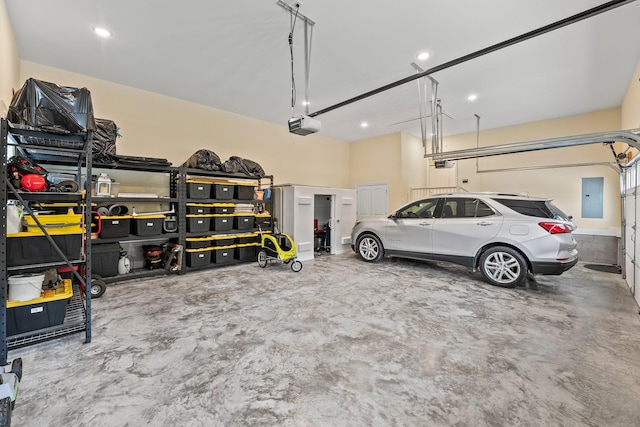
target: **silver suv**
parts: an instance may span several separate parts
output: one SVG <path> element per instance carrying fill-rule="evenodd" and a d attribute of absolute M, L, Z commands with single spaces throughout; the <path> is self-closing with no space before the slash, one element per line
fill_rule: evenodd
<path fill-rule="evenodd" d="M 570 218 L 547 199 L 510 194 L 490 193 L 455 193 L 434 195 L 405 205 L 387 217 L 368 218 L 356 222 L 351 234 L 352 249 L 366 262 L 379 262 L 386 256 L 451 262 L 479 270 L 486 281 L 494 285 L 505 287 L 513 287 L 523 282 L 529 270 L 532 274 L 558 275 L 574 266 L 578 261 L 577 244 L 572 235 L 575 226 Z"/>

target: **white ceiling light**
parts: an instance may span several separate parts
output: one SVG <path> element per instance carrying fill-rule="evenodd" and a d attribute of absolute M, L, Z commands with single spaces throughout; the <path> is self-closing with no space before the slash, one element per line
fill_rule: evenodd
<path fill-rule="evenodd" d="M 110 31 L 104 28 L 100 27 L 95 27 L 94 30 L 95 33 L 101 37 L 106 38 L 111 36 L 112 35 Z"/>
<path fill-rule="evenodd" d="M 471 102 L 475 101 L 476 99 L 477 101 L 478 96 L 475 94 L 471 94 L 467 96 L 467 100 Z"/>
<path fill-rule="evenodd" d="M 425 51 L 426 52 L 421 52 L 415 57 L 420 61 L 426 61 L 430 56 L 430 54 L 429 53 Z"/>
<path fill-rule="evenodd" d="M 303 102 L 302 100 L 302 105 L 305 106 L 310 105 L 310 102 L 305 100 Z"/>
<path fill-rule="evenodd" d="M 365 122 L 361 122 L 360 126 L 363 128 L 367 128 L 369 126 L 368 122 L 364 121 Z"/>

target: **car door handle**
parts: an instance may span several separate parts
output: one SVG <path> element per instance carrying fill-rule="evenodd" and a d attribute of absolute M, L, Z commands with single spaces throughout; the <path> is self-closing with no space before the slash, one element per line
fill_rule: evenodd
<path fill-rule="evenodd" d="M 477 225 L 483 226 L 487 226 L 492 225 L 492 222 L 482 221 L 483 222 L 478 222 Z"/>
<path fill-rule="evenodd" d="M 430 226 L 431 224 L 432 223 L 422 222 L 418 224 L 421 226 Z"/>

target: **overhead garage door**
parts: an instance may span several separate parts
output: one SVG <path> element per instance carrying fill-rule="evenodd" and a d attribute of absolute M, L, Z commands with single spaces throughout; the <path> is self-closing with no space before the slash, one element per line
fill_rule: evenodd
<path fill-rule="evenodd" d="M 640 303 L 640 263 L 638 259 L 640 255 L 640 239 L 637 238 L 637 216 L 640 211 L 640 199 L 638 178 L 640 174 L 640 165 L 637 164 L 625 171 L 623 182 L 624 212 L 622 228 L 624 241 L 624 269 L 627 283 L 639 305 Z"/>

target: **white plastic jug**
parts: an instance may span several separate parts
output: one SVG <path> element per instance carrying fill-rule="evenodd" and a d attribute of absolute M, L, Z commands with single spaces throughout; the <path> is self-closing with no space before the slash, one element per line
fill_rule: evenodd
<path fill-rule="evenodd" d="M 7 200 L 7 234 L 12 234 L 20 232 L 21 230 L 22 209 L 18 205 L 16 200 Z"/>

